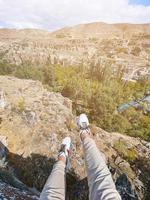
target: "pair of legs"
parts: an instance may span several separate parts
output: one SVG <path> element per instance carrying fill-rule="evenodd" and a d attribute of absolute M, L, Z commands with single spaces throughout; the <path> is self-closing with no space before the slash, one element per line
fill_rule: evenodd
<path fill-rule="evenodd" d="M 116 189 L 109 170 L 103 158 L 94 141 L 86 131 L 82 131 L 80 135 L 81 139 L 83 143 L 83 147 L 85 158 L 87 173 L 89 189 L 89 199 L 92 200 L 121 200 L 121 198 Z M 66 157 L 62 154 L 58 155 L 58 160 L 56 164 L 55 164 L 51 174 L 48 179 L 44 187 L 40 197 L 40 200 L 65 200 L 65 175 Z"/>

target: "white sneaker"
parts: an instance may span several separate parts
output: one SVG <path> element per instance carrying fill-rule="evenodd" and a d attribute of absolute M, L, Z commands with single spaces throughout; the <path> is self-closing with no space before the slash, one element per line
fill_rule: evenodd
<path fill-rule="evenodd" d="M 80 129 L 81 130 L 85 130 L 89 129 L 89 122 L 88 118 L 86 114 L 81 114 L 78 119 L 77 124 Z"/>
<path fill-rule="evenodd" d="M 59 153 L 58 157 L 59 156 L 64 156 L 66 159 L 68 157 L 70 153 L 71 143 L 71 138 L 69 137 L 65 137 L 62 142 L 61 147 Z"/>

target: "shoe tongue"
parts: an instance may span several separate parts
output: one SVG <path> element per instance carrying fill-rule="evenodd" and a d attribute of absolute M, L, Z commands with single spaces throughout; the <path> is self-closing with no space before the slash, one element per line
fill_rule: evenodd
<path fill-rule="evenodd" d="M 68 151 L 70 149 L 70 145 L 71 145 L 69 141 L 67 142 L 66 142 L 63 144 Z"/>
<path fill-rule="evenodd" d="M 82 122 L 82 128 L 85 129 L 87 128 L 87 123 L 86 122 Z"/>
<path fill-rule="evenodd" d="M 61 152 L 65 154 L 67 157 L 69 154 L 69 148 L 67 148 L 67 145 L 63 144 L 62 144 L 59 152 Z"/>

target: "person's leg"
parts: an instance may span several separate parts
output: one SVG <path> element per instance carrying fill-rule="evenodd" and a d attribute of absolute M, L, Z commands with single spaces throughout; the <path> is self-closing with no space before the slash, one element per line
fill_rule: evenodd
<path fill-rule="evenodd" d="M 83 146 L 85 157 L 86 166 L 87 170 L 88 179 L 89 191 L 89 199 L 92 200 L 99 200 L 99 199 L 103 200 L 107 200 L 109 199 L 114 200 L 121 199 L 115 187 L 115 185 L 112 179 L 111 174 L 104 160 L 102 155 L 97 148 L 95 143 L 93 139 L 88 136 L 85 136 L 83 140 Z"/>
<path fill-rule="evenodd" d="M 85 128 L 83 131 L 81 128 L 80 136 L 83 144 L 83 148 L 85 157 L 85 161 L 86 165 L 88 179 L 89 191 L 89 199 L 92 200 L 120 200 L 121 198 L 117 191 L 115 187 L 115 185 L 112 179 L 111 174 L 102 155 L 96 145 L 94 141 L 90 136 L 90 132 L 89 128 Z M 80 120 L 82 121 L 86 121 L 86 118 L 82 119 Z M 85 122 L 84 122 L 84 126 L 85 126 Z"/>
<path fill-rule="evenodd" d="M 70 138 L 68 139 L 68 138 L 63 140 L 63 150 L 62 148 L 58 156 L 58 160 L 54 166 L 52 171 L 44 187 L 40 196 L 40 200 L 65 200 L 65 185 L 66 173 L 65 175 L 66 160 L 68 156 L 68 152 L 70 148 L 70 144 L 71 142 Z"/>
<path fill-rule="evenodd" d="M 60 159 L 62 158 L 59 158 L 59 159 L 56 164 L 55 164 L 51 173 L 44 187 L 40 196 L 40 200 L 65 200 L 65 166 L 66 166 L 65 162 Z"/>

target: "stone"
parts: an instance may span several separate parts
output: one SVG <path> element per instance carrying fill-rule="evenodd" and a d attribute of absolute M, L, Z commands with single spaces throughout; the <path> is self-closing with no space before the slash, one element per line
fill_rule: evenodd
<path fill-rule="evenodd" d="M 7 105 L 6 98 L 4 93 L 5 92 L 1 90 L 0 93 L 0 109 L 5 109 L 6 105 Z"/>
<path fill-rule="evenodd" d="M 32 126 L 33 124 L 34 126 L 37 121 L 36 114 L 34 111 L 26 110 L 23 112 L 23 115 L 27 123 L 28 124 Z"/>

